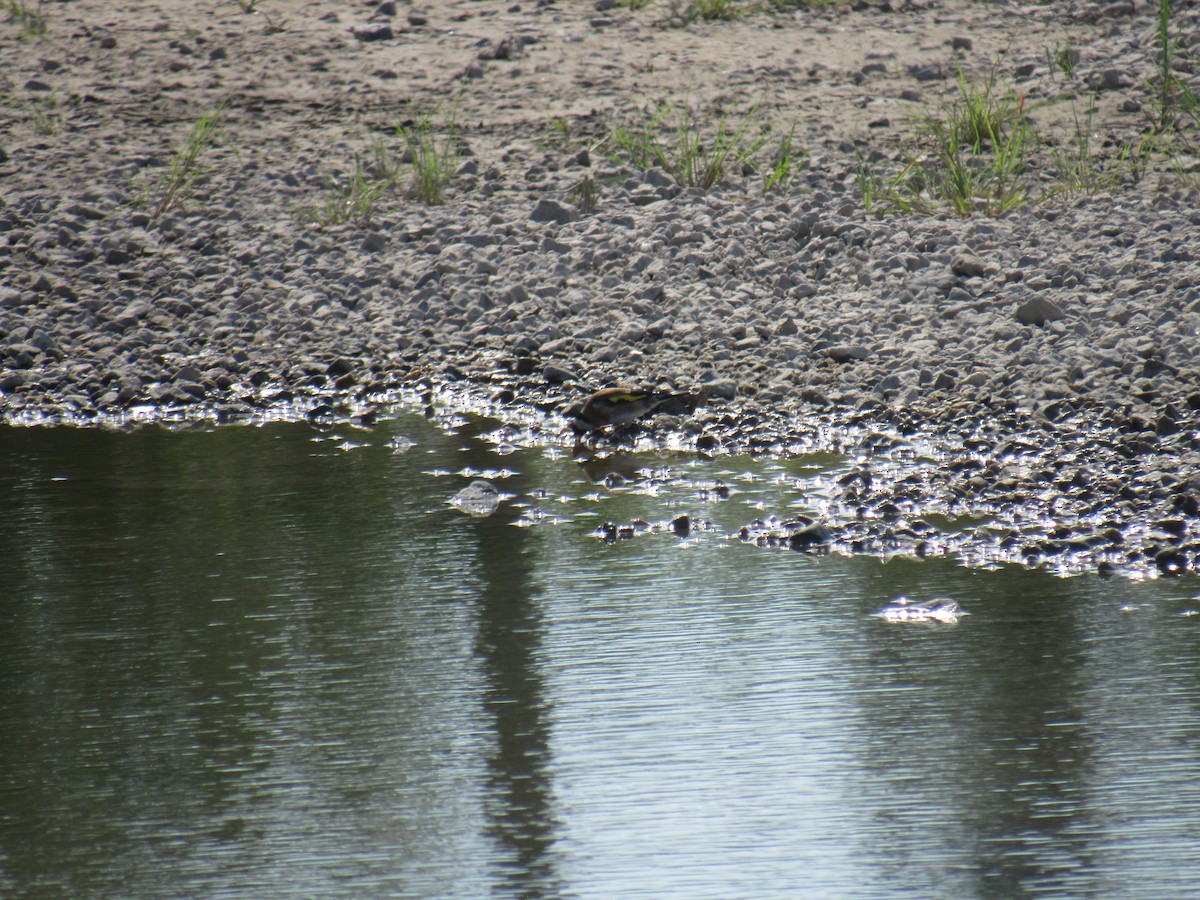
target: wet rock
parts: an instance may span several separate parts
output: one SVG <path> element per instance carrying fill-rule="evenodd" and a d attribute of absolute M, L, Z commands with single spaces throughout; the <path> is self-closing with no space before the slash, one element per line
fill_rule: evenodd
<path fill-rule="evenodd" d="M 475 517 L 484 517 L 489 516 L 497 510 L 501 501 L 500 491 L 491 483 L 485 480 L 480 479 L 472 482 L 454 495 L 449 501 L 451 505 L 468 515 Z"/>
<path fill-rule="evenodd" d="M 557 364 L 549 363 L 544 366 L 542 371 L 543 377 L 548 384 L 561 384 L 575 381 L 578 377 L 576 372 L 571 368 Z"/>
<path fill-rule="evenodd" d="M 792 550 L 803 551 L 810 551 L 830 544 L 834 541 L 834 536 L 831 530 L 822 524 L 814 524 L 791 534 L 788 539 L 788 545 Z"/>

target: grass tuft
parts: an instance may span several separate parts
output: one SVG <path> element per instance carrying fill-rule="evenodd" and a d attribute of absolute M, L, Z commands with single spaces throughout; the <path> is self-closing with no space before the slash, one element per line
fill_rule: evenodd
<path fill-rule="evenodd" d="M 144 182 L 135 188 L 134 202 L 148 210 L 152 218 L 157 218 L 172 209 L 183 207 L 194 199 L 196 187 L 211 170 L 201 161 L 210 145 L 220 138 L 220 120 L 224 107 L 223 101 L 217 108 L 206 112 L 193 125 L 183 144 L 176 152 L 165 169 L 149 184 Z"/>
<path fill-rule="evenodd" d="M 392 188 L 390 179 L 371 178 L 360 160 L 356 159 L 349 174 L 343 178 L 330 180 L 324 195 L 320 201 L 298 209 L 295 216 L 299 222 L 327 226 L 370 220 L 378 203 Z"/>
<path fill-rule="evenodd" d="M 43 0 L 38 0 L 36 7 L 26 0 L 0 0 L 0 10 L 8 14 L 10 22 L 17 25 L 20 29 L 23 37 L 39 37 L 45 34 L 47 30 L 46 20 L 41 8 Z"/>
<path fill-rule="evenodd" d="M 641 168 L 659 166 L 681 186 L 707 189 L 723 180 L 735 166 L 747 162 L 766 140 L 763 136 L 750 136 L 751 119 L 758 107 L 753 107 L 736 127 L 731 128 L 725 115 L 719 118 L 715 131 L 706 138 L 690 107 L 685 104 L 662 104 L 654 115 L 646 117 L 635 127 L 617 126 L 607 138 L 618 160 L 623 155 L 635 166 Z"/>
<path fill-rule="evenodd" d="M 446 190 L 453 180 L 461 159 L 457 125 L 455 119 L 457 104 L 439 129 L 428 115 L 422 115 L 413 121 L 397 123 L 396 134 L 404 143 L 406 150 L 404 157 L 410 164 L 412 170 L 408 192 L 411 197 L 426 205 L 439 205 L 443 203 Z"/>
<path fill-rule="evenodd" d="M 929 214 L 944 208 L 964 216 L 979 212 L 995 216 L 1027 203 L 1032 195 L 1029 182 L 1030 160 L 1038 138 L 1024 113 L 1025 98 L 1010 90 L 998 93 L 992 76 L 980 87 L 969 84 L 959 70 L 957 97 L 937 115 L 928 115 L 919 121 L 915 148 L 901 168 L 882 178 L 860 161 L 857 176 L 860 193 L 869 212 L 920 212 Z"/>

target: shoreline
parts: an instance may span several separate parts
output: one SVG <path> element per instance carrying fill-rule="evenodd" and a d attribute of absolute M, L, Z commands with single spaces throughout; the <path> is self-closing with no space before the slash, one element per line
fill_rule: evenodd
<path fill-rule="evenodd" d="M 4 34 L 0 48 L 20 61 L 2 87 L 23 102 L 6 106 L 0 201 L 0 422 L 30 425 L 48 412 L 79 424 L 132 409 L 185 410 L 202 420 L 239 421 L 284 409 L 320 422 L 351 420 L 397 392 L 434 392 L 448 408 L 491 414 L 508 423 L 516 440 L 557 441 L 566 422 L 556 413 L 596 388 L 622 383 L 704 393 L 710 401 L 691 418 L 650 423 L 649 442 L 720 454 L 846 453 L 858 468 L 828 507 L 844 538 L 874 553 L 915 552 L 950 533 L 925 519 L 987 523 L 971 540 L 996 560 L 1141 577 L 1200 572 L 1200 192 L 1170 183 L 1024 206 L 999 216 L 867 216 L 855 188 L 854 161 L 873 135 L 893 149 L 898 126 L 877 124 L 915 87 L 932 90 L 906 54 L 972 61 L 1017 26 L 1051 34 L 1053 15 L 992 21 L 958 0 L 900 16 L 871 9 L 670 30 L 613 10 L 459 3 L 394 21 L 392 39 L 364 41 L 350 32 L 361 24 L 316 7 L 281 33 L 214 3 L 184 35 L 175 0 L 132 13 L 127 25 L 102 25 L 86 2 L 62 12 L 40 44 Z M 690 51 L 726 62 L 749 35 L 780 60 L 795 58 L 789 28 L 851 55 L 825 67 L 730 69 L 704 102 L 750 104 L 762 82 L 781 85 L 774 113 L 793 95 L 799 112 L 823 98 L 853 141 L 805 118 L 797 138 L 810 153 L 787 191 L 764 192 L 762 174 L 733 170 L 712 189 L 679 187 L 661 167 L 622 165 L 586 148 L 600 109 L 621 109 L 629 97 L 598 54 L 620 39 L 628 74 L 648 65 L 647 46 L 694 72 Z M 460 94 L 464 154 L 443 206 L 392 201 L 361 221 L 319 227 L 299 221 L 296 210 L 326 192 L 334 165 L 365 156 L 363 133 L 381 135 L 417 90 L 442 97 L 466 65 L 482 71 Z M 189 126 L 218 96 L 228 98 L 194 201 L 153 215 L 132 203 L 131 185 L 163 171 Z M 1126 38 L 1146 17 L 1074 22 L 1093 41 L 1084 60 L 1099 71 L 1131 54 Z M 898 22 L 895 52 L 870 73 L 848 26 L 883 28 Z M 579 142 L 529 134 L 528 117 L 542 95 L 572 118 Z M 1121 104 L 1139 91 L 1132 66 L 1124 86 L 1101 96 L 1107 128 L 1133 128 Z M 975 52 L 920 41 L 922 17 L 974 37 Z M 63 117 L 58 131 L 39 133 L 33 105 Z M 590 179 L 599 193 L 591 211 L 573 189 Z"/>

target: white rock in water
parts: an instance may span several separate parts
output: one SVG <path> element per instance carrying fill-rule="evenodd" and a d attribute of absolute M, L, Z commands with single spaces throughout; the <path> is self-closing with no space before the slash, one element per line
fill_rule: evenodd
<path fill-rule="evenodd" d="M 915 602 L 902 595 L 876 614 L 885 621 L 894 622 L 937 622 L 945 624 L 956 624 L 960 617 L 969 613 L 961 608 L 956 600 L 945 598 L 935 598 L 927 601 Z"/>
<path fill-rule="evenodd" d="M 495 512 L 499 505 L 501 498 L 500 492 L 490 482 L 483 480 L 475 480 L 461 490 L 449 501 L 454 507 L 471 516 L 485 517 Z"/>

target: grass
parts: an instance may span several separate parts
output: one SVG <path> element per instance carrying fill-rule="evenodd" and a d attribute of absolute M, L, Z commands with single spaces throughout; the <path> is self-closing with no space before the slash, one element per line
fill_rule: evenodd
<path fill-rule="evenodd" d="M 445 193 L 455 178 L 461 158 L 458 129 L 456 122 L 457 102 L 439 126 L 430 115 L 424 114 L 397 124 L 393 137 L 399 138 L 402 148 L 400 153 L 386 140 L 379 138 L 371 140 L 366 162 L 356 156 L 344 177 L 330 179 L 321 200 L 296 208 L 296 216 L 299 221 L 325 226 L 370 220 L 384 200 L 393 195 L 402 195 L 425 205 L 441 205 L 445 200 Z"/>
<path fill-rule="evenodd" d="M 994 71 L 978 85 L 968 83 L 960 69 L 955 96 L 935 113 L 920 117 L 902 160 L 880 171 L 860 159 L 856 168 L 857 186 L 865 208 L 869 213 L 999 215 L 1019 207 L 1063 196 L 1104 194 L 1141 181 L 1149 170 L 1171 171 L 1180 181 L 1194 181 L 1196 176 L 1188 171 L 1196 147 L 1181 125 L 1188 120 L 1200 122 L 1194 94 L 1169 68 L 1169 38 L 1161 33 L 1160 53 L 1165 60 L 1160 86 L 1176 82 L 1158 96 L 1157 128 L 1123 146 L 1097 153 L 1094 135 L 1097 95 L 1092 93 L 1082 114 L 1072 98 L 1069 136 L 1049 138 L 1037 130 L 1023 95 L 997 84 Z M 1053 56 L 1064 75 L 1073 75 L 1075 57 L 1069 44 L 1061 45 Z M 1163 13 L 1159 28 L 1165 30 L 1170 19 Z M 1043 100 L 1042 109 L 1062 100 Z"/>
<path fill-rule="evenodd" d="M 446 190 L 453 180 L 460 161 L 458 130 L 456 120 L 457 102 L 439 128 L 428 115 L 422 115 L 412 121 L 397 123 L 396 134 L 407 148 L 403 158 L 412 166 L 408 192 L 412 198 L 425 205 L 439 205 L 443 203 Z"/>
<path fill-rule="evenodd" d="M 786 136 L 782 137 L 772 165 L 761 170 L 763 180 L 762 191 L 764 195 L 774 190 L 786 190 L 791 186 L 799 170 L 807 161 L 807 151 L 796 148 L 794 140 L 795 126 L 793 125 Z"/>
<path fill-rule="evenodd" d="M 1148 164 L 1153 143 L 1145 141 L 1121 148 L 1113 158 L 1102 158 L 1095 153 L 1092 144 L 1093 124 L 1097 100 L 1093 93 L 1089 98 L 1088 106 L 1082 117 L 1072 102 L 1072 111 L 1074 123 L 1073 137 L 1068 150 L 1050 150 L 1051 167 L 1057 179 L 1056 184 L 1047 192 L 1047 196 L 1084 194 L 1089 196 L 1114 191 L 1126 184 L 1139 181 Z"/>
<path fill-rule="evenodd" d="M 599 201 L 600 188 L 595 179 L 590 175 L 583 178 L 569 189 L 566 194 L 566 199 L 584 213 L 594 213 L 598 207 Z"/>
<path fill-rule="evenodd" d="M 1058 70 L 1063 76 L 1065 80 L 1070 81 L 1075 77 L 1080 56 L 1079 50 L 1075 48 L 1068 35 L 1062 42 L 1055 47 L 1053 51 L 1047 51 L 1047 57 L 1048 67 L 1051 71 Z"/>
<path fill-rule="evenodd" d="M 864 204 L 869 212 L 919 212 L 928 214 L 944 209 L 966 216 L 976 212 L 996 216 L 1026 203 L 1032 195 L 1030 161 L 1038 139 L 1024 112 L 1025 98 L 1011 90 L 997 91 L 994 77 L 987 78 L 981 87 L 969 84 L 960 69 L 957 96 L 937 115 L 928 115 L 919 121 L 915 147 L 904 164 L 894 173 L 882 177 L 859 162 L 857 180 Z"/>
<path fill-rule="evenodd" d="M 20 28 L 23 37 L 39 37 L 45 34 L 47 29 L 45 17 L 41 10 L 43 0 L 38 0 L 36 7 L 26 0 L 0 0 L 0 9 L 9 15 L 9 20 Z"/>
<path fill-rule="evenodd" d="M 753 107 L 737 126 L 732 128 L 724 114 L 719 118 L 715 130 L 706 137 L 688 104 L 661 104 L 657 111 L 632 127 L 616 126 L 607 139 L 617 160 L 623 156 L 637 168 L 661 167 L 681 186 L 707 189 L 720 182 L 736 166 L 748 160 L 765 143 L 763 136 L 751 136 L 751 119 L 758 106 Z"/>
<path fill-rule="evenodd" d="M 149 184 L 143 183 L 135 190 L 135 202 L 148 210 L 152 218 L 157 218 L 172 209 L 183 207 L 194 199 L 196 187 L 211 170 L 203 163 L 203 158 L 212 143 L 220 138 L 220 120 L 224 107 L 223 101 L 217 108 L 206 112 L 194 123 L 187 137 L 161 174 Z"/>
<path fill-rule="evenodd" d="M 1156 124 L 1158 132 L 1165 132 L 1177 127 L 1183 121 L 1189 121 L 1194 125 L 1200 125 L 1200 100 L 1185 80 L 1178 75 L 1173 64 L 1179 45 L 1171 30 L 1171 0 L 1159 0 L 1156 32 L 1158 65 L 1157 89 L 1154 93 L 1157 109 Z"/>
<path fill-rule="evenodd" d="M 349 174 L 343 178 L 330 180 L 322 200 L 298 209 L 295 217 L 301 222 L 327 226 L 369 220 L 375 211 L 377 205 L 392 189 L 391 179 L 370 177 L 360 160 L 356 159 Z"/>
<path fill-rule="evenodd" d="M 763 2 L 741 2 L 741 0 L 662 0 L 665 8 L 664 22 L 670 25 L 684 26 L 699 21 L 731 21 L 749 13 L 762 10 Z M 655 4 L 655 0 L 616 0 L 616 5 L 634 11 L 645 9 Z"/>
<path fill-rule="evenodd" d="M 60 133 L 64 128 L 67 117 L 53 94 L 48 94 L 43 97 L 33 96 L 23 97 L 8 93 L 0 93 L 0 107 L 9 109 L 21 113 L 35 133 L 46 136 Z"/>

